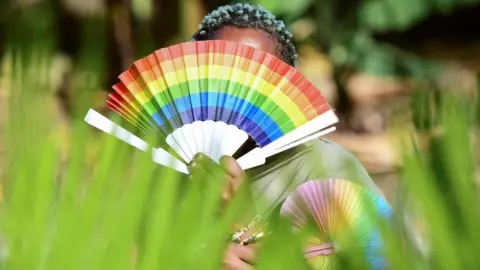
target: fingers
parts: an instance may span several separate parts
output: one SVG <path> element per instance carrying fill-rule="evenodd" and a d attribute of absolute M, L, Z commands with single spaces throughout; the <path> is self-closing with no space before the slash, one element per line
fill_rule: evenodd
<path fill-rule="evenodd" d="M 216 181 L 220 179 L 225 179 L 225 186 L 222 181 L 219 184 L 223 185 L 221 190 L 221 197 L 223 202 L 227 202 L 231 199 L 232 195 L 230 191 L 229 184 L 231 180 L 228 174 L 226 174 L 220 165 L 219 165 L 209 157 L 201 153 L 197 153 L 189 164 L 189 169 L 190 173 L 189 178 L 194 181 L 209 181 L 213 180 Z"/>
<path fill-rule="evenodd" d="M 220 160 L 220 167 L 216 162 L 206 155 L 202 153 L 197 153 L 189 164 L 190 175 L 190 179 L 194 180 L 201 179 L 217 179 L 222 178 L 224 179 L 223 186 L 221 190 L 221 196 L 223 201 L 226 202 L 230 201 L 237 192 L 245 179 L 246 175 L 234 158 L 227 156 L 223 156 Z"/>
<path fill-rule="evenodd" d="M 229 247 L 232 252 L 232 253 L 236 254 L 238 258 L 239 258 L 243 261 L 248 263 L 251 264 L 254 262 L 255 258 L 255 254 L 254 250 L 250 247 L 236 244 L 231 244 L 230 247 Z"/>
<path fill-rule="evenodd" d="M 245 173 L 235 159 L 231 157 L 227 156 L 223 156 L 220 160 L 220 164 L 227 174 L 228 175 L 226 184 L 223 191 L 226 195 L 227 199 L 231 199 L 231 198 L 238 190 L 246 177 Z"/>
<path fill-rule="evenodd" d="M 250 265 L 236 257 L 227 257 L 225 260 L 224 265 L 225 265 L 223 269 L 226 270 L 253 270 L 254 268 Z"/>
<path fill-rule="evenodd" d="M 213 176 L 214 175 L 220 173 L 224 173 L 222 169 L 224 169 L 212 159 L 206 155 L 202 153 L 197 153 L 189 164 L 189 168 L 191 169 L 190 173 L 192 174 L 196 172 L 198 169 L 202 169 L 203 171 L 208 173 Z"/>
<path fill-rule="evenodd" d="M 232 183 L 234 180 L 229 176 L 228 175 L 221 191 L 221 197 L 224 202 L 227 202 L 231 200 L 233 196 L 234 192 L 232 190 Z"/>
<path fill-rule="evenodd" d="M 249 247 L 236 244 L 230 244 L 227 251 L 224 262 L 227 269 L 253 269 L 252 265 L 254 264 L 255 254 L 253 250 Z"/>
<path fill-rule="evenodd" d="M 220 160 L 220 167 L 218 165 L 216 162 L 206 155 L 202 153 L 197 153 L 189 164 L 189 166 L 193 171 L 197 168 L 201 168 L 205 171 L 209 172 L 213 172 L 216 168 L 222 168 L 230 177 L 235 178 L 245 178 L 245 173 L 240 166 L 236 160 L 232 157 L 226 156 L 222 156 Z"/>
<path fill-rule="evenodd" d="M 192 161 L 189 165 L 189 172 L 190 170 L 189 178 L 192 180 L 197 180 L 202 179 L 209 178 L 209 173 L 204 169 L 205 168 L 194 161 Z"/>
<path fill-rule="evenodd" d="M 214 173 L 215 173 L 215 170 L 221 170 L 220 166 L 216 163 L 211 158 L 206 155 L 202 153 L 197 153 L 192 160 L 188 165 L 190 173 L 190 178 L 198 179 L 201 178 L 212 178 Z"/>
<path fill-rule="evenodd" d="M 233 178 L 245 178 L 245 173 L 238 163 L 233 157 L 227 156 L 222 156 L 220 159 L 220 164 L 225 171 Z"/>
<path fill-rule="evenodd" d="M 240 178 L 239 177 L 235 178 L 230 176 L 231 175 L 226 175 L 226 180 L 222 189 L 222 199 L 226 201 L 229 201 L 239 190 L 242 184 L 245 179 L 244 177 Z"/>
<path fill-rule="evenodd" d="M 197 153 L 193 158 L 188 165 L 190 167 L 193 169 L 198 168 L 211 168 L 214 166 L 218 166 L 211 158 L 206 155 L 202 153 Z"/>
<path fill-rule="evenodd" d="M 256 244 L 249 244 L 248 246 L 251 251 L 255 254 L 258 253 L 259 249 L 260 251 L 260 245 L 255 243 Z"/>

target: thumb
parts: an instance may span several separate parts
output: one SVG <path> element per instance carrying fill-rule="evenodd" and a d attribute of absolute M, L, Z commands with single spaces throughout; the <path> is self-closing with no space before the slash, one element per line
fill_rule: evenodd
<path fill-rule="evenodd" d="M 243 169 L 241 168 L 239 164 L 233 157 L 229 156 L 222 156 L 220 159 L 220 164 L 229 175 L 234 178 L 243 178 L 245 177 L 245 173 Z"/>

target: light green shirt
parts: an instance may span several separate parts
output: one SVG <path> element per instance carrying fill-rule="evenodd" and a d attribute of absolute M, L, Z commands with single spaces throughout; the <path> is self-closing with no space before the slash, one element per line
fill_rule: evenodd
<path fill-rule="evenodd" d="M 344 148 L 329 140 L 323 139 L 318 139 L 281 153 L 269 160 L 268 159 L 265 165 L 246 171 L 251 181 L 251 187 L 253 196 L 259 203 L 259 211 L 263 213 L 268 213 L 279 206 L 296 187 L 309 180 L 335 178 L 348 180 L 359 184 L 367 188 L 378 195 L 384 197 L 381 191 L 374 183 L 363 166 L 353 154 Z"/>

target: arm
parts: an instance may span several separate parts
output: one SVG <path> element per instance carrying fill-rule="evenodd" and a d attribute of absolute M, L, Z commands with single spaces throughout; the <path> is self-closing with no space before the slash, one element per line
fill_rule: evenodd
<path fill-rule="evenodd" d="M 378 195 L 383 196 L 383 194 L 370 177 L 363 166 L 353 154 L 342 147 L 331 141 L 323 139 L 318 139 L 297 147 L 289 151 L 280 154 L 263 166 L 249 171 L 249 176 L 252 180 L 251 186 L 253 195 L 256 200 L 263 203 L 257 207 L 262 208 L 262 213 L 266 212 L 270 213 L 286 199 L 299 185 L 310 180 L 319 179 L 338 178 L 352 181 L 366 187 Z"/>

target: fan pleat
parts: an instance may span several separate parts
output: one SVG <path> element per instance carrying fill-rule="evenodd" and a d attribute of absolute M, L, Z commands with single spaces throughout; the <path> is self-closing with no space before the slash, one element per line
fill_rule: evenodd
<path fill-rule="evenodd" d="M 150 89 L 148 81 L 153 79 L 153 74 L 150 74 L 150 67 L 148 64 L 148 62 L 142 59 L 134 63 L 134 64 L 129 70 L 131 76 L 135 77 L 139 88 L 145 95 L 146 100 L 144 105 L 142 103 L 143 107 L 147 107 L 154 111 L 158 111 L 159 107 L 155 100 Z M 161 134 L 165 136 L 168 131 L 163 126 L 159 126 L 161 130 Z"/>
<path fill-rule="evenodd" d="M 120 115 L 129 122 L 134 125 L 138 126 L 142 131 L 145 130 L 143 125 L 133 118 L 123 109 L 112 101 L 107 104 L 107 108 L 108 108 L 114 111 Z"/>
<path fill-rule="evenodd" d="M 124 92 L 128 92 L 130 95 L 131 93 L 132 101 L 135 100 L 138 105 L 147 112 L 149 116 L 153 114 L 155 110 L 152 110 L 151 104 L 147 103 L 148 99 L 144 92 L 140 87 L 139 84 L 130 71 L 133 68 L 130 68 L 130 69 L 122 73 L 119 77 L 120 80 L 124 87 L 126 87 L 121 90 L 127 90 Z M 159 122 L 159 126 L 161 126 L 160 124 Z"/>
<path fill-rule="evenodd" d="M 223 104 L 222 99 L 224 91 L 224 87 L 220 85 L 220 80 L 214 80 L 213 83 L 209 83 L 209 88 L 206 89 L 209 98 L 213 97 L 212 101 L 210 101 L 207 105 L 209 108 L 209 113 L 211 110 L 208 120 L 215 120 L 219 119 L 220 114 L 219 109 L 223 107 L 222 104 Z M 213 77 L 220 76 L 218 77 L 223 78 L 224 73 L 223 69 L 219 68 L 221 62 L 222 55 L 214 52 L 220 51 L 224 51 L 224 47 L 222 50 L 222 43 L 209 43 L 211 58 L 208 59 L 212 61 L 209 64 L 209 76 L 213 74 Z M 214 135 L 212 142 L 210 146 L 210 153 L 212 157 L 215 157 L 218 150 L 218 144 L 215 142 L 218 142 L 224 134 L 219 134 L 225 130 L 222 129 L 218 130 L 218 125 L 214 125 L 213 137 Z M 217 91 L 223 94 L 214 95 L 210 95 L 210 93 L 215 91 Z"/>
<path fill-rule="evenodd" d="M 237 85 L 233 81 L 235 74 L 231 68 L 225 71 L 228 75 L 224 76 L 227 78 L 227 84 L 224 92 L 226 93 L 224 102 L 227 108 L 232 106 L 235 100 L 233 97 L 237 95 L 238 93 Z M 231 54 L 222 54 L 222 58 L 221 63 L 227 66 L 236 66 L 237 62 L 238 56 L 237 54 L 229 55 Z M 232 110 L 220 110 L 219 120 L 220 118 L 226 122 L 230 122 L 231 120 Z M 223 45 L 224 49 L 227 46 Z"/>
<path fill-rule="evenodd" d="M 256 113 L 253 119 L 258 119 L 254 122 L 262 123 L 266 123 L 266 127 L 276 126 L 272 129 L 265 129 L 268 131 L 262 133 L 258 125 L 252 132 L 258 139 L 258 144 L 262 145 L 263 142 L 268 139 L 271 138 L 279 137 L 275 131 L 280 131 L 278 125 L 274 122 L 288 121 L 286 117 L 281 117 L 285 114 L 283 110 L 277 110 L 277 112 L 281 111 L 282 116 L 274 113 L 275 107 L 280 105 L 270 101 L 273 96 L 270 91 L 265 93 L 268 95 L 262 96 L 258 95 L 255 104 L 260 104 L 259 110 Z M 259 75 L 257 78 L 257 83 L 258 87 L 263 89 L 267 89 L 267 87 L 263 87 L 265 81 L 271 81 L 272 85 L 276 85 L 273 89 L 274 94 L 281 85 L 277 85 L 274 79 L 278 77 L 278 73 L 272 71 L 277 69 L 281 62 L 274 59 L 269 55 L 264 53 L 257 56 L 256 59 L 264 63 L 268 66 L 272 66 L 271 62 L 275 63 L 273 69 L 266 69 L 265 66 L 259 65 L 260 69 L 259 74 L 266 75 L 267 80 L 261 80 Z M 268 119 L 276 119 L 277 116 L 281 120 L 273 122 Z M 268 132 L 270 130 L 273 132 Z"/>
<path fill-rule="evenodd" d="M 199 69 L 188 68 L 189 65 L 186 63 L 185 65 L 187 69 L 187 76 L 189 79 L 189 93 L 190 102 L 192 109 L 192 120 L 194 124 L 195 123 L 202 120 L 201 111 L 197 110 L 199 104 L 201 104 L 200 96 L 197 94 L 201 88 Z M 193 139 L 195 147 L 197 152 L 201 153 L 205 153 L 203 142 L 203 131 L 201 126 L 193 124 L 192 128 L 195 135 Z M 197 47 L 197 43 L 190 43 L 185 45 L 185 50 L 187 50 L 191 56 L 187 61 L 191 61 L 195 67 L 201 66 L 201 62 L 199 60 L 199 56 Z"/>
<path fill-rule="evenodd" d="M 115 93 L 110 94 L 111 99 L 107 101 L 107 105 L 111 107 L 116 111 L 120 111 L 122 115 L 134 125 L 137 126 L 143 130 L 141 131 L 151 131 L 153 126 L 145 122 L 142 118 L 136 117 L 129 106 L 125 106 L 125 102 L 122 102 L 122 98 Z"/>
<path fill-rule="evenodd" d="M 185 129 L 177 129 L 188 123 L 192 118 L 191 111 L 190 100 L 183 97 L 188 96 L 188 90 L 182 82 L 188 81 L 185 75 L 184 59 L 176 56 L 182 56 L 182 46 L 176 46 L 162 49 L 168 56 L 169 62 L 171 65 L 169 72 L 173 76 L 167 77 L 167 85 L 170 86 L 175 87 L 175 91 L 171 91 L 174 97 L 173 103 L 176 105 L 176 111 L 172 110 L 171 115 L 177 115 L 180 121 L 179 127 L 174 127 L 176 128 L 173 139 L 186 156 L 187 160 L 191 158 L 195 150 L 192 147 L 188 134 L 184 134 Z"/>
<path fill-rule="evenodd" d="M 129 107 L 132 112 L 136 112 L 137 114 L 137 119 L 142 119 L 146 122 L 149 123 L 152 128 L 158 132 L 161 132 L 159 126 L 155 125 L 155 121 L 146 113 L 142 107 L 129 91 L 123 83 L 119 83 L 115 85 L 114 84 L 113 88 L 116 93 L 120 96 L 122 100 L 118 100 L 127 107 Z M 124 102 L 121 101 L 123 100 Z"/>
<path fill-rule="evenodd" d="M 153 85 L 153 95 L 154 95 L 159 107 L 161 108 L 157 113 L 165 118 L 173 113 L 169 112 L 174 110 L 170 109 L 174 104 L 172 96 L 167 92 L 161 90 L 168 86 L 167 85 L 161 63 L 157 57 L 159 52 L 157 51 L 150 55 L 145 58 L 146 60 L 152 68 L 152 72 L 154 77 L 153 82 L 150 83 Z M 165 123 L 165 124 L 170 131 L 174 129 L 174 127 L 182 125 L 181 124 L 176 117 L 175 117 Z M 170 103 L 170 107 L 164 106 Z"/>
<path fill-rule="evenodd" d="M 188 163 L 191 157 L 191 154 L 188 147 L 184 137 L 181 131 L 177 129 L 170 135 L 172 136 L 167 137 L 166 142 L 181 156 L 184 161 Z"/>
<path fill-rule="evenodd" d="M 147 131 L 143 126 L 138 124 L 138 122 L 130 117 L 127 113 L 117 106 L 112 103 L 110 103 L 106 105 L 106 107 L 123 117 L 130 123 L 137 126 L 142 132 L 146 133 Z"/>
<path fill-rule="evenodd" d="M 184 61 L 182 57 L 182 46 L 178 44 L 178 46 L 166 48 L 170 55 L 172 66 L 173 75 L 170 80 L 168 85 L 176 85 L 176 91 L 170 91 L 176 95 L 175 102 L 177 105 L 177 113 L 180 112 L 181 125 L 184 125 L 188 123 L 192 120 L 191 115 L 191 109 L 189 100 L 185 99 L 184 97 L 188 96 L 189 91 L 183 82 L 188 81 L 186 77 L 185 70 Z"/>
<path fill-rule="evenodd" d="M 187 84 L 181 83 L 182 87 L 182 92 L 186 98 L 184 101 L 188 106 L 187 119 L 183 124 L 189 124 L 187 128 L 182 130 L 183 135 L 189 146 L 191 153 L 192 158 L 199 151 L 196 145 L 195 135 L 193 127 L 190 123 L 192 123 L 195 119 L 194 111 L 194 107 L 191 100 L 191 89 L 194 89 L 194 85 L 193 81 L 194 77 L 189 75 L 188 68 L 190 62 L 195 65 L 197 65 L 197 61 L 195 61 L 195 55 L 192 57 L 176 57 L 175 61 L 176 65 L 176 69 L 182 71 L 182 77 L 183 77 L 182 81 L 187 81 Z M 190 44 L 181 44 L 179 47 L 179 56 L 188 55 L 192 55 L 193 51 Z"/>
<path fill-rule="evenodd" d="M 156 118 L 165 119 L 166 115 L 164 111 L 160 110 L 163 103 L 162 97 L 158 95 L 158 90 L 160 87 L 156 80 L 156 76 L 153 71 L 153 67 L 147 58 L 135 62 L 134 65 L 135 69 L 133 74 L 138 73 L 137 77 L 144 92 L 148 99 L 147 103 L 151 104 L 154 109 L 154 113 L 149 115 L 155 119 Z M 163 131 L 163 135 L 166 136 L 171 128 L 170 123 L 164 121 L 164 125 L 161 127 Z"/>
<path fill-rule="evenodd" d="M 221 89 L 221 91 L 222 95 L 217 95 L 217 98 L 215 104 L 215 108 L 214 112 L 215 112 L 213 119 L 208 119 L 210 120 L 214 120 L 221 119 L 221 110 L 222 110 L 225 103 L 226 91 L 225 93 L 226 87 L 224 86 L 220 87 L 218 84 L 214 89 Z M 217 71 L 214 72 L 219 75 L 222 79 L 226 77 L 225 75 L 227 72 L 223 69 L 218 70 L 220 66 L 225 64 L 223 58 L 224 54 L 220 54 L 216 53 L 214 55 L 214 64 L 213 66 Z M 225 51 L 225 47 L 223 43 L 213 43 L 215 53 L 217 51 Z M 230 83 L 227 79 L 227 85 Z M 210 89 L 209 92 L 211 91 Z"/>
<path fill-rule="evenodd" d="M 233 118 L 230 122 L 238 127 L 243 127 L 242 123 L 243 119 L 242 115 L 247 115 L 248 111 L 248 103 L 243 101 L 247 100 L 248 90 L 251 88 L 246 84 L 236 84 L 237 88 L 239 88 L 237 97 L 234 102 L 231 108 L 236 108 L 236 114 L 233 114 Z M 236 54 L 239 60 L 238 59 L 237 67 L 242 70 L 250 70 L 251 68 L 252 61 L 250 61 L 253 50 L 249 47 L 242 46 L 238 46 L 237 49 Z M 240 78 L 244 81 L 246 72 L 242 74 L 235 75 Z"/>
<path fill-rule="evenodd" d="M 160 50 L 168 57 L 169 68 L 168 72 L 173 75 L 167 78 L 167 85 L 175 87 L 175 91 L 170 91 L 174 97 L 173 102 L 175 105 L 177 111 L 172 110 L 171 115 L 176 116 L 180 123 L 178 128 L 190 123 L 193 116 L 191 102 L 189 98 L 188 79 L 186 72 L 186 67 L 183 56 L 183 49 L 181 45 Z M 190 126 L 184 129 L 177 129 L 177 136 L 173 136 L 173 139 L 188 158 L 191 159 L 196 151 L 195 142 L 192 138 L 192 134 L 189 134 Z M 186 86 L 184 82 L 188 82 Z"/>
<path fill-rule="evenodd" d="M 182 126 L 182 122 L 179 114 L 177 113 L 182 108 L 179 108 L 174 95 L 175 91 L 164 91 L 165 88 L 171 88 L 177 90 L 177 86 L 175 82 L 172 78 L 172 73 L 174 70 L 172 59 L 168 48 L 164 48 L 156 51 L 154 56 L 156 61 L 159 68 L 158 70 L 159 74 L 156 79 L 163 88 L 159 89 L 160 93 L 164 94 L 162 101 L 166 102 L 162 104 L 162 111 L 165 115 L 167 121 L 165 122 L 170 122 L 172 129 L 176 129 Z"/>

